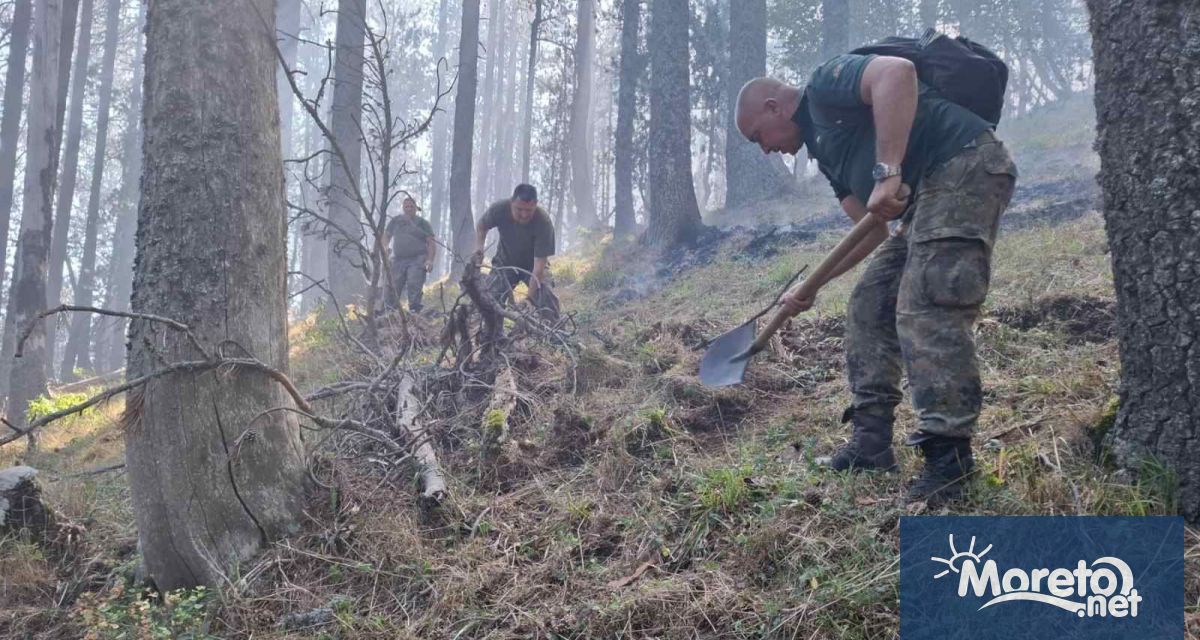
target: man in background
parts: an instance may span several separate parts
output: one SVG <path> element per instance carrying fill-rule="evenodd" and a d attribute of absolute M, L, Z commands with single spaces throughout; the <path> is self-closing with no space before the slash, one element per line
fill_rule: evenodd
<path fill-rule="evenodd" d="M 430 224 L 416 213 L 420 210 L 412 196 L 403 200 L 403 214 L 392 219 L 386 227 L 384 241 L 385 247 L 390 245 L 390 262 L 392 281 L 388 304 L 398 309 L 400 297 L 406 289 L 410 312 L 419 313 L 422 309 L 422 297 L 426 276 L 432 269 L 437 247 L 434 233 Z"/>

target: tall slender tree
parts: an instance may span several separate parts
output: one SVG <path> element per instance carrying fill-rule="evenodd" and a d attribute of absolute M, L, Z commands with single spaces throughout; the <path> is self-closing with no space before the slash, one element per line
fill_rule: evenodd
<path fill-rule="evenodd" d="M 474 135 L 474 117 L 478 70 L 478 55 L 480 11 L 479 0 L 463 0 L 461 31 L 459 45 L 459 66 L 455 100 L 455 111 L 449 188 L 454 256 L 451 271 L 452 277 L 456 279 L 461 275 L 464 265 L 463 260 L 469 259 L 474 247 L 474 220 L 472 212 L 471 175 L 472 148 Z"/>
<path fill-rule="evenodd" d="M 144 60 L 144 30 L 146 3 L 139 2 L 139 11 L 134 36 L 133 76 L 127 104 L 128 120 L 124 136 L 122 154 L 122 175 L 119 196 L 116 203 L 118 210 L 114 229 L 108 295 L 105 307 L 121 311 L 129 310 L 132 287 L 137 215 L 140 196 L 139 188 L 142 171 L 142 107 Z M 105 371 L 117 370 L 125 361 L 125 338 L 128 322 L 123 319 L 106 319 L 102 324 L 105 329 L 99 342 L 99 367 Z"/>
<path fill-rule="evenodd" d="M 826 59 L 849 50 L 850 34 L 850 0 L 822 0 L 821 47 L 821 58 Z"/>
<path fill-rule="evenodd" d="M 336 46 L 331 121 L 333 138 L 341 152 L 332 156 L 326 200 L 329 206 L 328 217 L 337 227 L 328 230 L 328 286 L 340 304 L 345 305 L 361 298 L 365 291 L 365 281 L 360 267 L 367 258 L 360 253 L 359 244 L 363 240 L 359 199 L 354 195 L 358 192 L 361 176 L 363 68 L 365 39 L 366 0 L 339 0 L 335 41 Z"/>
<path fill-rule="evenodd" d="M 525 93 L 521 142 L 521 174 L 523 182 L 528 182 L 530 178 L 530 165 L 533 115 L 534 111 L 534 89 L 536 81 L 539 36 L 540 28 L 545 19 L 544 12 L 544 0 L 534 0 L 534 17 L 530 25 L 530 35 L 528 57 L 525 80 Z"/>
<path fill-rule="evenodd" d="M 15 0 L 10 33 L 3 99 L 3 115 L 0 121 L 0 285 L 4 283 L 7 263 L 9 231 L 12 208 L 17 155 L 25 80 L 25 64 L 29 43 L 33 4 L 32 0 Z M 6 386 L 6 382 L 0 380 L 0 387 Z"/>
<path fill-rule="evenodd" d="M 61 7 L 59 0 L 38 0 L 33 29 L 33 53 L 27 121 L 26 163 L 18 250 L 8 311 L 15 331 L 30 330 L 22 355 L 11 366 L 10 392 L 7 412 L 9 421 L 20 427 L 26 425 L 28 403 L 46 392 L 45 358 L 47 353 L 45 323 L 33 321 L 46 305 L 46 279 L 56 177 L 53 163 L 52 145 L 57 141 L 54 105 L 58 104 Z M 35 444 L 31 434 L 30 445 Z"/>
<path fill-rule="evenodd" d="M 593 61 L 595 45 L 593 0 L 577 0 L 577 36 L 574 61 L 575 73 L 569 137 L 571 173 L 571 189 L 576 215 L 577 224 L 590 227 L 598 224 L 592 180 L 592 147 L 589 136 L 592 106 Z"/>
<path fill-rule="evenodd" d="M 63 294 L 64 269 L 67 258 L 67 248 L 76 188 L 83 122 L 83 106 L 90 76 L 89 69 L 94 11 L 94 0 L 81 0 L 79 12 L 78 45 L 76 50 L 73 70 L 70 75 L 72 79 L 65 143 L 62 158 L 62 166 L 57 193 L 57 204 L 53 227 L 47 287 L 48 306 L 55 306 L 61 303 Z M 57 346 L 57 322 L 51 321 L 47 327 L 47 372 L 52 376 L 52 366 Z"/>
<path fill-rule="evenodd" d="M 430 223 L 436 234 L 440 234 L 443 226 L 444 211 L 446 207 L 446 186 L 447 166 L 446 155 L 449 136 L 449 124 L 451 116 L 447 113 L 436 114 L 433 125 L 431 161 L 432 170 L 429 206 Z M 448 44 L 449 18 L 449 0 L 440 0 L 438 7 L 437 30 L 434 47 L 434 60 L 438 65 L 446 55 Z M 433 275 L 438 278 L 443 272 L 444 258 L 447 251 L 441 253 L 443 259 L 437 261 Z"/>
<path fill-rule="evenodd" d="M 938 23 L 940 10 L 940 4 L 939 0 L 920 0 L 919 9 L 919 18 L 921 23 L 920 27 L 923 29 L 932 27 L 936 28 Z"/>
<path fill-rule="evenodd" d="M 633 141 L 637 86 L 644 64 L 638 48 L 641 0 L 621 0 L 621 25 L 617 107 L 617 117 L 614 147 L 615 192 L 614 197 L 614 238 L 619 241 L 627 238 L 635 233 L 636 227 L 633 194 L 634 145 Z"/>
<path fill-rule="evenodd" d="M 651 0 L 650 11 L 650 116 L 649 146 L 654 150 L 650 156 L 648 226 L 645 239 L 649 245 L 660 248 L 668 248 L 692 242 L 702 226 L 691 171 L 691 107 L 689 84 L 689 10 L 686 0 Z"/>
<path fill-rule="evenodd" d="M 496 120 L 496 91 L 499 63 L 503 56 L 502 48 L 506 41 L 503 26 L 506 15 L 503 11 L 504 0 L 488 0 L 487 40 L 484 52 L 484 76 L 482 89 L 477 98 L 480 111 L 477 144 L 481 152 L 474 154 L 474 196 L 473 201 L 476 209 L 482 209 L 490 196 L 488 180 L 491 174 L 489 163 L 491 156 L 487 151 L 487 145 L 491 140 L 493 125 Z"/>
<path fill-rule="evenodd" d="M 288 69 L 296 69 L 299 44 L 303 0 L 276 0 L 276 34 L 280 51 Z M 294 137 L 293 132 L 293 119 L 295 99 L 282 65 L 277 72 L 277 88 L 280 117 L 280 131 L 283 157 L 285 161 L 293 158 Z M 285 170 L 285 181 L 288 174 Z"/>
<path fill-rule="evenodd" d="M 133 312 L 169 317 L 186 324 L 207 350 L 248 354 L 276 370 L 287 370 L 286 229 L 272 25 L 274 0 L 155 0 L 147 25 L 144 185 L 138 220 L 137 259 L 132 304 Z M 131 499 L 147 574 L 161 590 L 226 583 L 236 564 L 251 557 L 261 546 L 295 529 L 302 510 L 305 469 L 298 424 L 291 413 L 271 410 L 292 403 L 279 384 L 259 370 L 236 368 L 222 371 L 179 371 L 152 379 L 128 398 L 124 432 Z M 146 376 L 168 362 L 203 360 L 203 356 L 186 336 L 142 319 L 132 321 L 128 377 Z"/>
<path fill-rule="evenodd" d="M 781 196 L 789 192 L 793 182 L 792 177 L 778 163 L 774 163 L 755 145 L 746 140 L 737 129 L 732 108 L 729 108 L 725 139 L 726 193 L 725 197 L 726 207 L 730 209 Z M 739 10 L 730 12 L 729 55 L 729 72 L 727 88 L 728 105 L 734 105 L 739 91 L 745 82 L 766 74 L 767 29 L 767 0 L 746 0 L 739 3 Z"/>
<path fill-rule="evenodd" d="M 75 288 L 75 304 L 88 307 L 93 304 L 96 281 L 96 260 L 101 192 L 107 153 L 107 142 L 115 61 L 119 30 L 120 0 L 108 0 L 99 89 L 96 140 L 85 226 L 85 239 L 77 286 Z M 92 369 L 91 347 L 91 316 L 80 313 L 71 318 L 70 330 L 61 369 L 61 377 L 65 380 L 73 380 L 75 368 Z"/>
<path fill-rule="evenodd" d="M 1173 469 L 1179 483 L 1179 508 L 1191 523 L 1200 522 L 1200 299 L 1196 258 L 1200 253 L 1200 184 L 1195 178 L 1195 167 L 1200 165 L 1200 121 L 1196 117 L 1196 105 L 1200 103 L 1200 60 L 1195 51 L 1200 39 L 1200 14 L 1192 0 L 1089 0 L 1096 76 L 1095 98 L 1105 222 L 1111 253 L 1118 314 L 1117 335 L 1121 360 L 1120 405 L 1109 439 L 1117 463 L 1136 472 L 1152 459 Z"/>

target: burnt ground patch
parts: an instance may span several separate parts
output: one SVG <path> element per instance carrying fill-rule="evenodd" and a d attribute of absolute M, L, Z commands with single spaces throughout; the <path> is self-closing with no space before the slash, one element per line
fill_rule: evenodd
<path fill-rule="evenodd" d="M 1114 338 L 1116 313 L 1114 300 L 1096 297 L 1061 294 L 1043 297 L 1028 304 L 994 309 L 989 314 L 993 319 L 1012 327 L 1024 330 L 1040 327 L 1060 332 L 1065 335 L 1070 343 L 1095 343 L 1104 342 Z"/>

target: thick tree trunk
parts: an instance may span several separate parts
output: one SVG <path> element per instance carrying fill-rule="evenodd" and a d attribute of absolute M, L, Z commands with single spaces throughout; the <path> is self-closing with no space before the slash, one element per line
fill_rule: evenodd
<path fill-rule="evenodd" d="M 134 35 L 133 77 L 127 111 L 129 119 L 123 142 L 121 191 L 116 204 L 118 211 L 114 232 L 109 293 L 107 308 L 123 311 L 129 310 L 132 287 L 138 205 L 140 197 L 140 182 L 142 171 L 142 115 L 145 3 L 139 3 L 139 12 Z M 128 322 L 122 319 L 108 318 L 103 321 L 106 328 L 98 348 L 101 355 L 98 368 L 104 371 L 116 370 L 125 364 L 125 339 Z"/>
<path fill-rule="evenodd" d="M 306 314 L 316 310 L 326 295 L 315 283 L 326 281 L 328 276 L 328 239 L 322 234 L 321 227 L 316 221 L 308 220 L 305 225 L 306 230 L 303 238 L 301 262 L 301 270 L 307 277 L 301 279 L 300 287 L 304 292 L 301 297 L 301 311 Z M 318 126 L 310 119 L 307 124 L 308 137 L 305 155 L 311 157 L 326 144 Z M 303 206 L 315 210 L 321 210 L 320 195 L 311 182 L 307 180 L 301 186 Z M 324 162 L 324 157 L 316 156 L 311 162 L 320 164 Z M 322 175 L 322 171 L 312 171 L 312 175 Z"/>
<path fill-rule="evenodd" d="M 16 332 L 23 331 L 45 307 L 47 264 L 56 177 L 51 149 L 59 137 L 55 134 L 56 121 L 54 107 L 58 103 L 61 6 L 59 0 L 39 0 L 34 18 L 30 96 L 26 118 L 27 123 L 26 162 L 21 223 L 18 242 L 19 246 L 10 296 L 9 317 Z M 46 393 L 45 360 L 47 356 L 45 322 L 37 322 L 33 328 L 23 350 L 23 358 L 13 358 L 7 416 L 18 427 L 26 425 L 26 411 L 31 400 Z"/>
<path fill-rule="evenodd" d="M 94 298 L 97 239 L 99 221 L 100 195 L 107 156 L 107 137 L 109 124 L 112 88 L 119 27 L 120 0 L 108 0 L 105 37 L 103 48 L 96 135 L 97 139 L 93 164 L 87 211 L 84 248 L 75 296 L 75 304 L 82 306 L 92 306 Z M 92 369 L 91 348 L 91 315 L 76 313 L 71 318 L 69 337 L 65 348 L 61 372 L 61 378 L 68 381 L 76 379 L 74 372 L 76 367 L 86 370 Z"/>
<path fill-rule="evenodd" d="M 640 13 L 641 0 L 622 0 L 621 17 L 620 54 L 617 105 L 617 119 L 614 146 L 615 193 L 614 238 L 619 241 L 635 234 L 636 224 L 633 195 L 634 146 L 633 141 L 637 83 L 643 69 L 643 61 L 638 49 Z"/>
<path fill-rule="evenodd" d="M 702 226 L 691 171 L 691 106 L 689 86 L 689 12 L 686 0 L 651 0 L 650 49 L 650 121 L 649 146 L 651 150 L 649 170 L 649 222 L 645 239 L 652 247 L 666 248 L 691 242 Z"/>
<path fill-rule="evenodd" d="M 530 36 L 528 58 L 525 80 L 525 93 L 523 119 L 521 138 L 522 151 L 521 156 L 522 169 L 521 170 L 522 182 L 528 182 L 530 178 L 530 172 L 533 108 L 533 99 L 536 76 L 539 31 L 544 19 L 544 0 L 534 0 L 535 15 L 530 27 Z"/>
<path fill-rule="evenodd" d="M 361 153 L 362 137 L 360 129 L 362 109 L 366 0 L 339 0 L 337 17 L 336 48 L 331 120 L 332 134 L 345 157 L 332 156 L 327 197 L 329 219 L 338 226 L 328 231 L 328 286 L 341 306 L 359 301 L 365 292 L 365 278 L 360 266 L 369 259 L 361 252 L 360 243 L 367 244 L 361 225 L 361 206 L 357 195 L 361 176 Z"/>
<path fill-rule="evenodd" d="M 583 228 L 598 225 L 592 182 L 592 146 L 588 137 L 592 105 L 591 101 L 594 51 L 594 11 L 593 0 L 577 0 L 577 40 L 574 52 L 575 80 L 570 122 L 569 144 L 571 152 L 571 185 L 572 199 L 575 207 L 577 225 Z"/>
<path fill-rule="evenodd" d="M 52 236 L 50 251 L 47 291 L 47 307 L 53 307 L 62 303 L 63 293 L 63 273 L 66 259 L 68 239 L 77 181 L 79 154 L 82 133 L 83 105 L 89 79 L 89 68 L 94 7 L 94 0 L 82 0 L 79 15 L 79 40 L 73 68 L 70 74 L 72 80 L 69 110 L 67 116 L 67 128 Z M 58 319 L 54 318 L 47 323 L 47 374 L 52 376 L 57 340 Z"/>
<path fill-rule="evenodd" d="M 1110 245 L 1118 308 L 1118 336 L 1122 368 L 1119 411 L 1109 439 L 1117 463 L 1134 470 L 1152 457 L 1174 470 L 1180 480 L 1179 507 L 1190 522 L 1200 522 L 1200 286 L 1200 185 L 1194 170 L 1200 163 L 1200 122 L 1195 115 L 1200 99 L 1200 63 L 1195 48 L 1200 39 L 1200 15 L 1193 0 L 1089 0 L 1095 64 L 1097 124 L 1106 227 Z"/>
<path fill-rule="evenodd" d="M 19 141 L 23 94 L 25 85 L 25 63 L 29 42 L 33 0 L 15 0 L 8 49 L 8 56 L 3 99 L 3 116 L 0 122 L 0 286 L 4 282 L 8 255 L 8 242 L 14 189 L 17 149 Z M 0 381 L 0 387 L 6 387 L 7 379 Z"/>
<path fill-rule="evenodd" d="M 455 100 L 455 111 L 449 188 L 453 245 L 456 255 L 452 263 L 451 277 L 455 282 L 459 279 L 464 265 L 462 261 L 469 259 L 474 249 L 474 221 L 472 211 L 471 184 L 471 167 L 478 65 L 479 13 L 479 0 L 463 0 L 463 8 L 459 49 L 459 68 Z"/>
<path fill-rule="evenodd" d="M 838 54 L 846 52 L 849 48 L 850 14 L 849 0 L 822 0 L 821 50 L 821 58 L 826 59 Z"/>
<path fill-rule="evenodd" d="M 432 164 L 431 191 L 429 205 L 430 223 L 435 233 L 439 235 L 439 240 L 445 241 L 441 234 L 446 203 L 446 187 L 447 165 L 446 155 L 450 120 L 452 116 L 446 112 L 435 116 L 432 139 Z M 449 25 L 449 0 L 440 0 L 438 12 L 438 29 L 434 49 L 434 59 L 436 63 L 446 56 Z M 444 274 L 444 260 L 438 258 L 432 275 L 437 278 Z M 446 252 L 439 250 L 443 258 Z"/>
<path fill-rule="evenodd" d="M 757 145 L 751 143 L 737 130 L 732 105 L 728 110 L 725 146 L 726 183 L 725 204 L 727 210 L 782 196 L 790 192 L 795 182 L 784 168 L 770 160 Z M 739 4 L 739 10 L 730 13 L 729 48 L 729 73 L 727 87 L 728 104 L 733 105 L 742 86 L 751 79 L 766 75 L 767 11 L 767 0 L 747 0 Z"/>
<path fill-rule="evenodd" d="M 154 0 L 147 25 L 144 190 L 138 217 L 137 257 L 132 310 L 169 317 L 187 324 L 205 346 L 228 341 L 270 366 L 287 371 L 285 222 L 273 40 L 257 16 L 273 17 L 274 0 Z M 271 540 L 294 530 L 303 506 L 304 458 L 296 419 L 287 412 L 262 413 L 292 403 L 279 384 L 258 372 L 236 371 L 179 373 L 154 379 L 128 400 L 125 429 L 127 469 L 134 512 L 147 573 L 161 590 L 223 583 L 232 570 Z M 200 358 L 185 336 L 138 319 L 131 326 L 128 377 L 146 375 L 167 362 Z"/>

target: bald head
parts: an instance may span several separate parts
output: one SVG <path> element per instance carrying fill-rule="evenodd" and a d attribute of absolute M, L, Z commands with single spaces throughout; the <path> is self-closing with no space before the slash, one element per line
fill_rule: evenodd
<path fill-rule="evenodd" d="M 734 120 L 739 132 L 751 142 L 760 146 L 766 154 L 775 151 L 794 154 L 799 151 L 802 141 L 799 128 L 790 119 L 799 105 L 801 92 L 796 88 L 770 77 L 759 77 L 749 81 L 740 89 L 735 105 Z"/>

